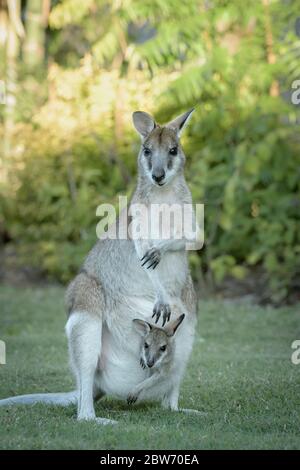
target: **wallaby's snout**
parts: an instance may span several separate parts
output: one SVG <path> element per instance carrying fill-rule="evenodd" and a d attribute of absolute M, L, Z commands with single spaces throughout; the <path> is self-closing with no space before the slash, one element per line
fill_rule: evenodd
<path fill-rule="evenodd" d="M 157 169 L 152 171 L 152 178 L 155 182 L 159 184 L 163 184 L 163 181 L 165 177 L 165 170 L 163 169 Z"/>
<path fill-rule="evenodd" d="M 149 368 L 153 367 L 154 363 L 154 359 L 152 358 L 151 360 L 147 360 L 147 365 Z"/>

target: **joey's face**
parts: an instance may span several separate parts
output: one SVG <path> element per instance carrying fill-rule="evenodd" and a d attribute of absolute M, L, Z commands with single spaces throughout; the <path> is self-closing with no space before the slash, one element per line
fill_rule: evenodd
<path fill-rule="evenodd" d="M 158 186 L 163 186 L 169 183 L 176 174 L 181 170 L 182 170 L 185 162 L 185 157 L 181 147 L 179 139 L 174 130 L 166 127 L 159 127 L 157 126 L 143 142 L 141 148 L 139 156 L 139 166 L 152 184 Z"/>
<path fill-rule="evenodd" d="M 167 358 L 172 356 L 173 338 L 178 328 L 182 322 L 185 316 L 184 313 L 174 320 L 168 322 L 168 324 L 163 328 L 158 327 L 149 323 L 149 322 L 139 319 L 134 319 L 133 323 L 136 330 L 141 336 L 142 340 L 140 352 L 140 363 L 143 368 L 150 368 L 159 366 L 162 361 Z"/>
<path fill-rule="evenodd" d="M 156 328 L 152 328 L 148 334 L 144 338 L 142 345 L 140 362 L 143 367 L 151 368 L 159 365 L 169 352 L 170 346 L 170 339 L 165 332 L 161 329 Z"/>

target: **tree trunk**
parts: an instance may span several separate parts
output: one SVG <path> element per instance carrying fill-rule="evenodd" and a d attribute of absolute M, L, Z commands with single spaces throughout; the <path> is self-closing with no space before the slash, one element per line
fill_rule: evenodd
<path fill-rule="evenodd" d="M 6 63 L 6 48 L 8 29 L 8 13 L 5 3 L 4 5 L 4 0 L 0 0 L 0 74 L 1 98 L 0 107 L 1 105 L 0 114 L 2 119 L 3 115 L 4 107 L 6 99 L 5 94 L 6 85 L 5 87 Z"/>
<path fill-rule="evenodd" d="M 265 36 L 266 40 L 267 58 L 269 64 L 271 65 L 276 63 L 276 56 L 274 52 L 274 45 L 272 27 L 270 13 L 270 0 L 262 0 L 264 8 L 265 14 Z M 277 80 L 274 80 L 270 88 L 270 96 L 279 96 L 279 85 Z"/>
<path fill-rule="evenodd" d="M 19 37 L 24 35 L 23 27 L 20 18 L 20 0 L 8 0 L 7 5 L 8 9 L 6 13 L 7 17 L 6 26 L 7 24 L 6 39 L 5 84 L 6 98 L 5 99 L 4 127 L 3 146 L 3 155 L 4 159 L 3 164 L 3 170 L 7 172 L 7 166 L 12 149 L 12 139 L 14 127 L 14 119 L 16 99 L 17 77 L 17 63 L 19 54 L 20 44 Z"/>
<path fill-rule="evenodd" d="M 28 69 L 36 69 L 43 66 L 45 55 L 45 28 L 47 24 L 49 8 L 49 0 L 27 0 L 25 20 L 26 28 L 26 37 L 23 49 L 23 60 Z"/>

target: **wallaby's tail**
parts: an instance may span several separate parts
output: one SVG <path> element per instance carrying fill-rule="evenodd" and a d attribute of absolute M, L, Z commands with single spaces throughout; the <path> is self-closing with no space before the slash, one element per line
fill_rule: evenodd
<path fill-rule="evenodd" d="M 36 394 L 22 395 L 8 398 L 0 400 L 0 406 L 19 405 L 32 405 L 36 403 L 42 403 L 50 405 L 67 406 L 73 404 L 77 404 L 78 394 L 76 390 L 70 392 L 56 393 L 46 393 Z"/>

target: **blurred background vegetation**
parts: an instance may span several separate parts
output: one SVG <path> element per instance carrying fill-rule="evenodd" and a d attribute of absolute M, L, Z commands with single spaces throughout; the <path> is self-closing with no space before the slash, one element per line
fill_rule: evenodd
<path fill-rule="evenodd" d="M 160 123 L 199 103 L 183 140 L 187 158 L 186 176 L 193 193 L 194 200 L 205 204 L 206 240 L 204 250 L 191 255 L 193 274 L 200 293 L 225 292 L 227 288 L 246 293 L 254 293 L 260 302 L 284 303 L 300 299 L 300 169 L 299 108 L 291 103 L 291 83 L 300 76 L 300 0 L 259 0 L 247 2 L 239 0 L 0 0 L 0 112 L 1 124 L 0 211 L 1 265 L 3 278 L 11 263 L 35 268 L 48 278 L 66 282 L 76 271 L 96 239 L 96 207 L 103 202 L 117 203 L 118 195 L 131 193 L 134 187 L 139 140 L 132 128 L 131 113 L 138 108 L 152 113 Z"/>

